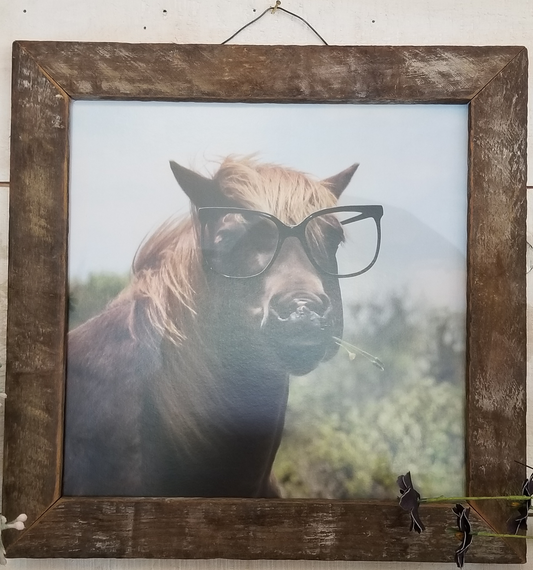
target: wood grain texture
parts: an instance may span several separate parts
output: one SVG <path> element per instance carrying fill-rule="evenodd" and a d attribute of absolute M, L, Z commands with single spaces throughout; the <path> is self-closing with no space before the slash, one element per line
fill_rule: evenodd
<path fill-rule="evenodd" d="M 491 80 L 506 63 L 522 50 L 518 47 L 490 47 L 481 49 L 473 47 L 420 47 L 282 46 L 241 46 L 91 43 L 61 42 L 21 42 L 22 48 L 37 59 L 44 72 L 52 77 L 63 90 L 75 99 L 106 99 L 281 102 L 394 102 L 425 103 L 468 102 Z"/>
<path fill-rule="evenodd" d="M 5 471 L 3 495 L 27 506 L 29 516 L 34 519 L 60 496 L 59 474 L 61 469 L 64 349 L 66 319 L 67 175 L 68 143 L 68 99 L 41 71 L 34 61 L 16 47 L 14 51 L 12 149 L 10 210 L 10 235 L 8 297 L 7 372 L 6 389 L 12 399 L 6 409 L 6 441 L 18 441 L 17 445 L 5 445 L 4 463 L 16 467 Z"/>
<path fill-rule="evenodd" d="M 84 499 L 64 498 L 26 533 L 25 542 L 31 542 L 39 557 L 54 557 L 65 554 L 58 548 L 58 544 L 68 544 L 68 557 L 173 558 L 241 558 L 245 559 L 372 560 L 402 560 L 414 562 L 450 561 L 459 544 L 455 535 L 445 529 L 455 527 L 455 518 L 448 503 L 420 509 L 428 530 L 420 535 L 409 532 L 409 515 L 390 502 L 371 501 L 367 502 L 339 501 L 214 499 L 210 500 L 146 499 L 142 502 L 125 499 Z M 502 540 L 484 540 L 479 538 L 469 552 L 469 560 L 480 562 L 520 562 L 518 555 L 510 560 L 507 546 Z M 24 545 L 15 543 L 11 549 L 11 556 L 24 555 Z M 474 514 L 472 522 L 475 531 L 489 530 Z M 161 542 L 162 533 L 170 538 Z"/>
<path fill-rule="evenodd" d="M 526 396 L 524 379 L 526 372 L 526 345 L 523 332 L 526 328 L 525 282 L 521 275 L 525 266 L 526 200 L 526 132 L 523 128 L 527 121 L 527 57 L 525 52 L 515 59 L 472 100 L 470 114 L 468 280 L 468 407 L 467 411 L 468 455 L 467 471 L 469 494 L 478 495 L 486 488 L 499 488 L 510 495 L 522 484 L 514 460 L 525 455 L 526 444 L 524 431 L 517 428 L 517 420 L 525 416 Z M 484 518 L 500 528 L 507 515 L 500 504 L 494 503 L 481 506 Z"/>
<path fill-rule="evenodd" d="M 7 389 L 10 399 L 6 421 L 4 509 L 8 517 L 17 515 L 22 504 L 29 515 L 29 528 L 24 533 L 5 535 L 9 557 L 120 557 L 201 558 L 450 561 L 457 542 L 444 528 L 455 525 L 449 506 L 424 506 L 428 531 L 420 536 L 408 533 L 408 515 L 390 503 L 368 502 L 166 499 L 77 499 L 60 497 L 63 423 L 68 161 L 68 99 L 134 99 L 197 101 L 408 103 L 470 103 L 470 146 L 469 199 L 467 459 L 469 491 L 486 495 L 518 493 L 525 473 L 511 462 L 525 459 L 525 227 L 526 52 L 520 47 L 377 47 L 201 46 L 19 42 L 14 47 L 12 183 Z M 523 543 L 494 540 L 474 544 L 468 560 L 480 562 L 522 562 L 526 557 Z M 503 530 L 510 511 L 506 502 L 493 507 L 477 503 L 476 525 Z"/>

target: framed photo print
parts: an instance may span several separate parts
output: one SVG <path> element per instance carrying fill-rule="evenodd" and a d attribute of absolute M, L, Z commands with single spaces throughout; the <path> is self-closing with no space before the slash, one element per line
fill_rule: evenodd
<path fill-rule="evenodd" d="M 409 514 L 398 506 L 398 478 L 409 471 L 423 497 L 520 495 L 525 463 L 525 218 L 527 54 L 521 47 L 383 47 L 241 46 L 15 42 L 14 55 L 4 510 L 7 516 L 28 512 L 27 530 L 5 538 L 8 556 L 449 561 L 455 549 L 453 501 L 420 506 L 426 532 L 409 534 Z M 495 538 L 471 546 L 469 561 L 517 563 L 525 559 L 524 541 Z M 512 510 L 507 501 L 469 501 L 473 526 L 504 533 Z"/>

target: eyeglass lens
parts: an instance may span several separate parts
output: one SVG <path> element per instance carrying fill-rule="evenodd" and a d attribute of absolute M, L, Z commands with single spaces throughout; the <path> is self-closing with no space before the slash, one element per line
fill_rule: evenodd
<path fill-rule="evenodd" d="M 374 260 L 378 245 L 378 229 L 376 221 L 373 217 L 367 217 L 358 212 L 348 211 L 342 211 L 318 216 L 311 219 L 306 226 L 306 240 L 310 253 L 316 264 L 325 272 L 339 276 L 346 276 L 362 272 L 368 268 Z"/>

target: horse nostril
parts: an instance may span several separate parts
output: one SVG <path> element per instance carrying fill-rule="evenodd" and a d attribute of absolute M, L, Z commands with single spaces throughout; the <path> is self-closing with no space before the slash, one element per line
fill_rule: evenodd
<path fill-rule="evenodd" d="M 291 317 L 303 317 L 312 314 L 322 318 L 329 312 L 331 305 L 329 299 L 326 295 L 304 294 L 300 293 L 296 294 L 284 295 L 272 300 L 270 306 L 270 312 L 274 314 L 278 319 L 286 320 Z"/>

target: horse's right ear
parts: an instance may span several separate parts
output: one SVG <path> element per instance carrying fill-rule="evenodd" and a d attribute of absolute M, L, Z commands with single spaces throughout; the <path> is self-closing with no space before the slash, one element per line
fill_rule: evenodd
<path fill-rule="evenodd" d="M 357 162 L 343 171 L 329 178 L 322 181 L 330 190 L 337 198 L 339 198 L 350 182 L 353 176 L 359 165 Z"/>
<path fill-rule="evenodd" d="M 170 160 L 170 166 L 175 177 L 179 185 L 196 207 L 223 206 L 232 206 L 235 204 L 222 193 L 218 184 L 212 179 L 207 178 Z"/>

